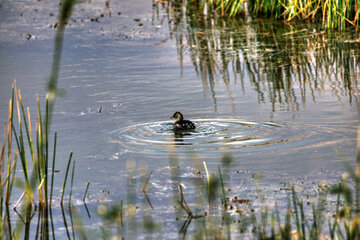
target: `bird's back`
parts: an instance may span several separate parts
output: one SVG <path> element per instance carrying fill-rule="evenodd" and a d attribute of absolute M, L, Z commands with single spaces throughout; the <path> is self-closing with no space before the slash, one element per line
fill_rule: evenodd
<path fill-rule="evenodd" d="M 179 120 L 181 121 L 176 121 L 174 125 L 174 128 L 179 130 L 194 129 L 195 129 L 195 127 L 194 123 L 188 120 Z"/>

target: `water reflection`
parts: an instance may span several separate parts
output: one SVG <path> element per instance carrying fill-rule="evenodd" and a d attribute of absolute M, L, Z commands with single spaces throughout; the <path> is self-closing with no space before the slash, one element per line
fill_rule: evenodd
<path fill-rule="evenodd" d="M 209 19 L 205 16 L 193 13 L 180 4 L 169 3 L 161 7 L 166 10 L 169 25 L 170 37 L 175 38 L 181 67 L 182 69 L 184 56 L 189 55 L 195 71 L 201 78 L 205 96 L 210 93 L 216 112 L 218 99 L 216 88 L 222 80 L 234 113 L 236 102 L 233 85 L 240 84 L 241 92 L 245 93 L 247 81 L 249 81 L 251 88 L 257 92 L 258 103 L 271 103 L 273 112 L 277 110 L 277 105 L 286 110 L 296 111 L 308 101 L 316 102 L 317 96 L 322 92 L 328 91 L 340 101 L 347 101 L 350 105 L 354 104 L 359 105 L 357 78 L 359 74 L 359 63 L 360 51 L 358 42 L 359 34 L 351 30 L 340 33 L 334 33 L 318 30 L 316 26 L 297 23 L 293 26 L 271 21 L 264 22 L 260 20 L 245 24 L 245 20 L 217 18 Z M 160 23 L 164 20 L 160 19 Z"/>

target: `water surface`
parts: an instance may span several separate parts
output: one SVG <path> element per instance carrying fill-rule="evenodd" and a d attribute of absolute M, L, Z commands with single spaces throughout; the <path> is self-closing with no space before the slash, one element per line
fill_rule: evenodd
<path fill-rule="evenodd" d="M 244 198 L 255 199 L 253 174 L 266 174 L 263 184 L 269 193 L 280 189 L 279 183 L 288 181 L 297 182 L 302 181 L 305 189 L 312 189 L 322 181 L 335 182 L 344 170 L 341 160 L 337 156 L 338 150 L 353 164 L 356 153 L 356 133 L 359 122 L 359 61 L 358 34 L 349 29 L 343 33 L 319 30 L 316 26 L 301 24 L 291 25 L 265 20 L 238 20 L 224 21 L 220 19 L 209 21 L 200 17 L 188 18 L 175 8 L 168 16 L 164 8 L 153 8 L 151 1 L 111 3 L 107 8 L 102 1 L 77 4 L 66 32 L 60 71 L 59 87 L 66 91 L 66 95 L 56 100 L 52 129 L 59 132 L 57 169 L 64 170 L 69 152 L 73 150 L 77 165 L 74 199 L 81 199 L 87 182 L 91 182 L 89 202 L 94 213 L 99 199 L 115 202 L 129 198 L 128 188 L 141 189 L 141 168 L 145 167 L 148 173 L 152 170 L 150 197 L 155 209 L 160 210 L 177 196 L 177 183 L 187 184 L 189 193 L 195 193 L 204 173 L 202 162 L 206 162 L 210 172 L 216 172 L 219 164 L 225 168 L 235 194 L 243 194 Z M 12 81 L 16 77 L 25 102 L 35 114 L 35 92 L 44 98 L 46 82 L 50 72 L 57 8 L 56 4 L 42 1 L 30 6 L 23 2 L 9 1 L 1 4 L 0 11 L 0 100 L 1 122 L 6 123 L 8 102 Z M 197 125 L 196 130 L 179 134 L 172 131 L 170 117 L 175 111 L 180 111 Z M 141 191 L 135 191 L 134 202 L 139 204 L 143 198 Z M 233 160 L 228 164 L 224 164 L 224 154 Z M 173 219 L 173 208 L 164 211 Z M 57 173 L 59 187 L 64 174 Z M 130 171 L 135 171 L 134 180 L 129 180 Z M 271 199 L 281 201 L 283 197 L 272 195 Z M 59 223 L 59 235 L 64 233 Z"/>

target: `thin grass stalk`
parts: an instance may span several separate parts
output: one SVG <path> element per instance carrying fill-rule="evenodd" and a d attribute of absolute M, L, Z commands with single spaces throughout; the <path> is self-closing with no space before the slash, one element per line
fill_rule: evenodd
<path fill-rule="evenodd" d="M 226 208 L 227 204 L 227 201 L 225 189 L 223 179 L 222 177 L 220 165 L 218 165 L 218 169 L 220 181 L 222 190 L 223 198 L 223 204 Z"/>
<path fill-rule="evenodd" d="M 55 239 L 55 234 L 53 221 L 52 212 L 52 204 L 53 188 L 54 180 L 55 162 L 56 155 L 57 137 L 57 132 L 55 132 L 54 141 L 53 157 L 52 166 L 51 186 L 50 191 L 49 207 L 50 217 L 52 231 L 53 239 Z"/>
<path fill-rule="evenodd" d="M 4 215 L 5 220 L 4 221 L 6 225 L 6 229 L 7 235 L 9 240 L 12 240 L 13 238 L 11 222 L 10 214 L 9 205 L 6 204 L 5 207 L 5 217 Z M 6 234 L 3 235 L 6 236 Z"/>
<path fill-rule="evenodd" d="M 1 188 L 4 189 L 5 185 L 8 185 L 12 178 L 13 178 L 15 166 L 16 166 L 16 161 L 15 161 L 16 159 L 13 162 L 11 167 L 10 168 L 10 174 L 7 175 L 7 176 L 2 183 Z M 17 159 L 17 154 L 16 152 L 15 159 L 16 157 Z M 6 201 L 5 204 L 7 204 Z"/>
<path fill-rule="evenodd" d="M 204 162 L 203 160 L 203 164 L 206 172 L 208 185 L 208 197 L 209 211 L 209 215 L 210 217 L 211 209 L 211 204 L 210 189 L 210 178 L 206 164 L 205 160 Z"/>
<path fill-rule="evenodd" d="M 32 135 L 32 128 L 31 119 L 30 110 L 28 106 L 27 109 L 28 118 L 29 126 L 29 132 L 31 143 L 31 152 L 33 163 L 34 169 L 37 169 L 35 168 L 36 162 L 35 156 L 33 148 Z"/>
<path fill-rule="evenodd" d="M 121 198 L 120 205 L 120 216 L 121 226 L 123 226 L 123 211 L 124 213 L 123 206 L 123 201 Z"/>
<path fill-rule="evenodd" d="M 37 116 L 36 121 L 36 142 L 37 156 L 37 160 L 35 166 L 35 170 L 37 173 L 37 179 L 39 187 L 41 182 L 42 184 L 42 170 L 41 172 L 42 159 L 43 159 L 41 151 L 42 147 L 40 146 L 42 143 L 41 130 L 41 126 L 39 118 Z M 43 202 L 43 200 L 42 187 L 38 188 L 39 193 L 39 202 Z"/>
<path fill-rule="evenodd" d="M 44 173 L 45 181 L 45 197 L 46 203 L 48 200 L 48 159 L 49 154 L 48 151 L 49 145 L 48 141 L 49 129 L 49 108 L 48 95 L 46 95 L 46 100 L 45 125 L 45 165 Z"/>
<path fill-rule="evenodd" d="M 274 211 L 271 216 L 271 228 L 270 233 L 271 231 L 271 235 L 270 239 L 275 239 L 276 233 L 276 226 L 275 228 L 276 218 Z"/>
<path fill-rule="evenodd" d="M 297 206 L 298 204 L 297 197 L 296 195 L 294 186 L 292 186 L 292 195 L 293 205 L 295 213 L 295 221 L 297 229 L 297 237 L 298 239 L 302 239 L 301 232 L 299 216 L 298 210 L 298 206 Z"/>
<path fill-rule="evenodd" d="M 306 219 L 304 209 L 303 202 L 304 201 L 300 200 L 299 205 L 301 221 L 300 223 L 301 229 L 301 239 L 305 240 L 306 238 L 306 234 L 305 223 Z"/>
<path fill-rule="evenodd" d="M 43 218 L 42 215 L 43 213 L 42 208 L 43 208 L 41 204 L 39 205 L 38 218 L 36 230 L 36 234 L 34 239 L 38 239 L 39 231 L 41 232 L 41 236 L 43 236 L 42 231 L 42 227 L 43 225 L 41 223 Z"/>
<path fill-rule="evenodd" d="M 57 142 L 57 132 L 55 132 L 54 137 L 54 146 L 53 153 L 52 170 L 51 185 L 50 192 L 50 196 L 49 203 L 51 209 L 52 198 L 53 194 L 54 175 L 55 169 L 56 150 Z"/>
<path fill-rule="evenodd" d="M 71 179 L 70 191 L 69 198 L 69 208 L 71 208 L 72 192 L 73 186 L 73 182 L 75 170 L 75 165 L 76 161 L 74 159 L 73 164 Z"/>
<path fill-rule="evenodd" d="M 46 97 L 45 123 L 45 130 L 44 134 L 45 142 L 45 149 L 44 166 L 43 173 L 44 183 L 43 187 L 44 191 L 44 224 L 45 236 L 49 236 L 49 212 L 48 185 L 48 155 L 49 157 L 48 149 L 49 145 L 48 140 L 49 131 L 48 124 L 49 119 L 48 98 L 48 94 Z"/>
<path fill-rule="evenodd" d="M 8 181 L 9 189 L 9 190 L 11 194 L 12 190 L 14 184 L 16 172 L 17 165 L 17 161 L 19 154 L 16 150 L 14 157 L 14 159 L 12 167 L 10 169 L 10 173 L 9 177 L 11 175 L 10 181 Z M 8 200 L 10 200 L 10 194 L 7 196 L 9 196 Z M 6 203 L 9 204 L 9 202 Z"/>
<path fill-rule="evenodd" d="M 310 230 L 310 238 L 312 239 L 316 238 L 317 234 L 317 227 L 318 223 L 317 220 L 316 211 L 314 203 L 312 205 L 313 221 L 313 223 Z"/>
<path fill-rule="evenodd" d="M 1 203 L 0 210 L 0 236 L 5 236 L 4 230 L 3 211 L 4 195 L 3 197 L 4 181 L 4 169 L 5 157 L 6 139 L 6 123 L 4 126 L 4 139 L 3 143 L 1 147 L 0 166 L 0 185 L 1 189 L 0 196 L 0 205 Z"/>
<path fill-rule="evenodd" d="M 178 187 L 180 195 L 180 200 L 182 201 L 178 201 L 178 202 L 182 208 L 186 211 L 189 216 L 193 216 L 193 214 L 185 199 L 182 188 L 182 185 L 180 184 L 179 183 Z"/>
<path fill-rule="evenodd" d="M 26 159 L 24 162 L 24 153 L 22 148 L 23 144 L 23 142 L 22 141 L 22 145 L 19 139 L 15 130 L 15 128 L 13 124 L 12 123 L 13 134 L 14 132 L 14 137 L 16 141 L 17 146 L 19 151 L 19 154 L 21 161 L 24 172 L 24 176 L 26 185 L 28 186 L 29 185 L 28 181 L 27 174 L 24 169 L 26 169 Z M 20 135 L 20 139 L 22 136 L 23 135 Z"/>
<path fill-rule="evenodd" d="M 66 218 L 64 209 L 63 202 L 60 202 L 61 209 L 63 220 L 64 225 L 66 230 L 68 240 L 69 239 L 71 239 L 70 233 L 69 232 Z"/>
<path fill-rule="evenodd" d="M 83 198 L 83 202 L 85 203 L 87 193 L 89 188 L 90 182 L 88 182 L 87 185 Z"/>
<path fill-rule="evenodd" d="M 338 226 L 338 222 L 337 220 L 339 216 L 338 217 L 339 212 L 340 200 L 340 191 L 337 195 L 337 201 L 336 208 L 335 212 L 336 214 L 333 225 L 331 226 L 329 222 L 329 230 L 331 239 L 334 239 L 335 238 L 335 234 Z"/>
<path fill-rule="evenodd" d="M 71 151 L 67 166 L 67 169 L 66 170 L 64 179 L 62 188 L 61 201 L 61 205 L 63 202 L 64 195 L 67 179 L 68 173 L 70 165 L 72 158 L 73 152 Z"/>
<path fill-rule="evenodd" d="M 19 137 L 17 137 L 15 128 L 13 124 L 12 124 L 15 137 L 17 145 L 19 152 L 21 162 L 24 174 L 24 175 L 26 187 L 27 190 L 29 185 L 28 176 L 28 171 L 26 158 L 25 151 L 23 136 L 22 127 L 21 117 L 19 104 L 19 100 L 17 92 L 16 85 L 15 86 L 15 93 L 17 109 L 18 116 L 19 130 Z"/>
<path fill-rule="evenodd" d="M 17 158 L 17 153 L 16 151 L 14 158 L 14 160 L 11 167 L 8 172 L 7 177 L 5 181 L 2 186 L 2 188 L 4 188 L 6 183 L 6 185 L 7 187 L 5 199 L 5 213 L 3 222 L 2 226 L 3 226 L 4 237 L 6 234 L 5 232 L 9 233 L 8 234 L 8 239 L 12 239 L 12 229 L 10 217 L 9 204 L 10 194 L 12 190 L 13 183 L 15 178 L 15 174 Z M 6 226 L 6 230 L 5 228 Z"/>
<path fill-rule="evenodd" d="M 24 239 L 30 239 L 30 231 L 31 221 L 32 205 L 31 200 L 29 194 L 26 194 L 26 217 L 25 228 L 25 232 Z"/>
<path fill-rule="evenodd" d="M 69 198 L 69 209 L 71 225 L 72 227 L 73 239 L 75 239 L 75 230 L 73 222 L 72 209 L 71 205 L 72 197 L 73 182 L 75 170 L 76 161 L 74 159 L 73 164 L 71 179 L 70 191 Z"/>
<path fill-rule="evenodd" d="M 18 93 L 18 94 L 20 105 L 22 112 L 23 119 L 27 135 L 27 138 L 31 155 L 33 163 L 34 166 L 35 164 L 35 159 L 34 155 L 32 138 L 31 129 L 31 120 L 30 115 L 29 108 L 27 108 L 27 112 L 28 116 L 29 125 L 27 124 L 26 113 L 24 109 L 23 103 L 21 95 L 21 92 L 19 88 Z"/>
<path fill-rule="evenodd" d="M 39 181 L 42 182 L 44 181 L 44 138 L 43 129 L 44 129 L 42 120 L 40 103 L 38 94 L 36 94 L 36 98 L 38 111 L 37 122 L 36 129 L 37 127 L 37 157 L 38 161 L 37 168 L 37 172 L 39 177 Z M 42 203 L 44 202 L 44 188 L 42 187 L 43 188 L 38 188 L 39 190 L 39 202 Z"/>
<path fill-rule="evenodd" d="M 7 176 L 10 176 L 11 157 L 12 145 L 12 126 L 13 112 L 14 92 L 14 84 L 12 84 L 12 96 L 9 102 L 9 109 L 8 124 L 7 126 L 8 130 L 7 134 L 8 152 L 7 158 L 8 156 L 7 167 Z M 6 188 L 5 203 L 8 206 L 11 194 L 11 192 L 10 184 L 9 180 Z"/>
<path fill-rule="evenodd" d="M 6 131 L 7 133 L 6 125 L 4 125 L 4 138 L 3 143 L 1 147 L 0 162 L 0 205 L 0 235 L 3 231 L 2 221 L 3 211 L 3 203 L 4 201 L 3 196 L 4 180 L 4 176 L 5 158 L 6 138 Z"/>
<path fill-rule="evenodd" d="M 291 217 L 290 210 L 288 210 L 285 218 L 285 222 L 284 235 L 286 239 L 290 239 L 291 237 Z"/>
<path fill-rule="evenodd" d="M 356 166 L 354 179 L 355 185 L 355 209 L 359 216 L 360 212 L 360 126 L 358 127 L 357 136 L 357 153 Z"/>

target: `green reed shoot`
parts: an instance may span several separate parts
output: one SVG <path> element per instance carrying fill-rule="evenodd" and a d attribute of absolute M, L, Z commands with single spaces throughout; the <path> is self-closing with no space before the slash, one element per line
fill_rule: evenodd
<path fill-rule="evenodd" d="M 182 208 L 188 215 L 189 216 L 193 216 L 193 212 L 192 211 L 188 205 L 184 196 L 183 189 L 182 190 L 182 185 L 180 184 L 179 183 L 178 188 L 180 196 L 180 201 L 178 201 L 179 204 Z"/>
<path fill-rule="evenodd" d="M 222 177 L 220 165 L 218 165 L 218 169 L 221 186 L 222 192 L 222 202 L 225 207 L 227 206 L 227 198 L 225 189 L 223 179 Z"/>
<path fill-rule="evenodd" d="M 211 208 L 211 204 L 210 189 L 211 191 L 210 184 L 210 176 L 207 168 L 206 163 L 207 162 L 203 161 L 204 168 L 205 168 L 208 186 L 208 200 L 209 210 L 209 214 L 210 216 Z"/>
<path fill-rule="evenodd" d="M 73 239 L 75 239 L 75 235 L 74 226 L 72 211 L 73 209 L 71 205 L 72 196 L 73 184 L 75 170 L 75 166 L 76 162 L 74 159 L 73 164 L 71 179 L 71 182 L 69 198 L 69 209 L 71 225 L 73 230 L 72 231 L 73 235 Z"/>
<path fill-rule="evenodd" d="M 83 198 L 83 202 L 85 203 L 86 197 L 90 184 L 90 182 L 88 182 L 86 188 Z"/>
<path fill-rule="evenodd" d="M 61 205 L 63 202 L 64 195 L 67 179 L 67 178 L 70 166 L 72 158 L 73 152 L 71 151 L 68 162 L 66 170 L 64 179 L 62 187 L 61 200 Z"/>
<path fill-rule="evenodd" d="M 39 99 L 37 96 L 38 112 L 36 126 L 36 141 L 33 143 L 32 124 L 29 107 L 26 112 L 22 101 L 21 92 L 17 88 L 15 81 L 12 89 L 12 96 L 9 102 L 9 117 L 6 134 L 4 136 L 4 142 L 1 147 L 0 164 L 1 175 L 0 179 L 1 193 L 1 206 L 0 210 L 3 217 L 1 223 L 1 236 L 7 235 L 9 239 L 18 238 L 23 234 L 24 239 L 29 239 L 31 222 L 37 208 L 38 210 L 38 224 L 36 228 L 36 236 L 40 231 L 43 236 L 49 236 L 49 221 L 52 221 L 51 204 L 53 192 L 54 173 L 57 133 L 55 136 L 52 157 L 52 171 L 51 184 L 48 183 L 48 170 L 49 166 L 48 161 L 50 158 L 48 137 L 49 133 L 48 124 L 49 115 L 48 98 L 46 99 L 45 120 L 42 122 Z M 22 210 L 18 214 L 19 218 L 17 221 L 14 230 L 11 225 L 9 209 L 10 197 L 15 179 L 18 185 L 23 191 L 20 198 L 15 206 L 22 204 Z M 23 174 L 23 181 L 15 178 L 16 160 L 19 155 Z M 15 105 L 17 110 L 18 124 L 17 128 L 13 123 L 13 114 Z M 14 155 L 14 160 L 12 160 L 12 148 L 11 144 L 13 136 L 15 140 L 17 149 Z M 5 157 L 6 143 L 8 144 L 7 148 L 8 150 L 7 171 L 5 176 Z M 32 164 L 32 170 L 28 163 L 27 155 L 31 156 Z M 53 223 L 51 222 L 53 237 L 55 237 Z M 29 152 L 26 151 L 25 144 L 27 141 Z M 6 188 L 5 199 L 2 191 Z M 66 179 L 64 180 L 63 189 L 66 185 Z M 4 205 L 7 211 L 3 214 Z M 35 143 L 37 151 L 34 151 L 34 143 Z M 15 104 L 11 103 L 14 98 Z M 36 200 L 36 190 L 38 198 Z M 62 201 L 64 196 L 62 192 Z"/>
<path fill-rule="evenodd" d="M 55 168 L 56 150 L 57 136 L 57 132 L 55 132 L 54 137 L 54 143 L 53 156 L 51 178 L 50 196 L 49 203 L 49 208 L 50 214 L 51 224 L 53 239 L 55 239 L 55 234 L 53 221 L 52 212 L 52 202 L 53 192 L 54 178 Z"/>

